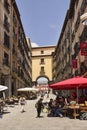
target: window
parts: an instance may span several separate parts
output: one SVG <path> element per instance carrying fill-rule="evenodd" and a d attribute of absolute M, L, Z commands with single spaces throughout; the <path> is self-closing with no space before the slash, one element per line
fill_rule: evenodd
<path fill-rule="evenodd" d="M 9 28 L 10 26 L 8 21 L 8 17 L 4 14 L 4 25 L 5 29 L 9 32 Z"/>
<path fill-rule="evenodd" d="M 6 33 L 5 31 L 4 33 L 4 44 L 8 49 L 10 46 L 10 38 L 9 37 Z"/>
<path fill-rule="evenodd" d="M 81 7 L 80 11 L 81 9 L 80 15 L 82 15 L 83 14 L 85 10 L 87 5 L 85 4 L 87 4 L 87 0 L 83 0 Z"/>
<path fill-rule="evenodd" d="M 20 66 L 18 66 L 18 76 L 20 76 L 20 72 L 21 72 Z"/>
<path fill-rule="evenodd" d="M 9 3 L 8 0 L 4 0 L 4 6 L 8 13 L 10 13 L 9 7 Z"/>
<path fill-rule="evenodd" d="M 13 11 L 13 22 L 15 25 L 16 27 L 17 25 L 17 20 Z"/>
<path fill-rule="evenodd" d="M 45 72 L 44 71 L 44 67 L 41 67 L 41 71 Z"/>
<path fill-rule="evenodd" d="M 4 55 L 3 64 L 4 64 L 8 66 L 9 64 L 9 55 L 5 52 L 4 51 Z"/>
<path fill-rule="evenodd" d="M 45 51 L 41 50 L 41 54 L 44 54 L 44 52 Z"/>
<path fill-rule="evenodd" d="M 76 8 L 78 5 L 79 0 L 76 0 Z"/>
<path fill-rule="evenodd" d="M 44 64 L 44 58 L 41 59 L 41 64 Z"/>
<path fill-rule="evenodd" d="M 41 67 L 40 74 L 40 75 L 44 75 L 45 74 L 44 67 Z"/>

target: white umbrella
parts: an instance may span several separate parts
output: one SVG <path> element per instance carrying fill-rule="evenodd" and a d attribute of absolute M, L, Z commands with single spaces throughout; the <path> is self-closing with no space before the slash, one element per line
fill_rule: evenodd
<path fill-rule="evenodd" d="M 6 86 L 0 85 L 0 91 L 3 91 L 8 89 L 8 87 Z"/>
<path fill-rule="evenodd" d="M 24 88 L 20 88 L 16 91 L 27 91 L 25 92 L 30 91 L 40 91 L 36 88 L 32 88 L 26 87 Z"/>

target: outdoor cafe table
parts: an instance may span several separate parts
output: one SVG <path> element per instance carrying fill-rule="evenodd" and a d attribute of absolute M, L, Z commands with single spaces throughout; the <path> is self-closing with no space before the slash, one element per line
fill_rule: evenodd
<path fill-rule="evenodd" d="M 65 105 L 62 109 L 62 111 L 65 117 L 66 117 L 67 113 L 68 115 L 68 110 L 69 106 L 67 105 Z"/>
<path fill-rule="evenodd" d="M 87 105 L 84 104 L 83 106 L 79 106 L 79 107 L 81 113 L 87 112 Z"/>
<path fill-rule="evenodd" d="M 81 113 L 87 112 L 87 106 L 85 104 L 81 105 L 82 104 L 76 104 L 78 105 L 73 105 L 65 106 L 63 109 L 64 113 L 67 114 L 65 113 L 69 114 L 68 113 L 69 108 L 71 110 L 73 110 L 72 117 L 73 115 L 74 119 L 76 119 L 76 117 L 80 116 L 80 112 Z"/>
<path fill-rule="evenodd" d="M 79 117 L 79 105 L 70 105 L 69 108 L 70 109 L 74 110 L 73 111 L 73 116 L 75 120 L 78 115 Z"/>

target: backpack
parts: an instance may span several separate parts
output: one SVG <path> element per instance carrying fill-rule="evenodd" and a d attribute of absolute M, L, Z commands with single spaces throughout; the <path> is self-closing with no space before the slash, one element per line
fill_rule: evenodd
<path fill-rule="evenodd" d="M 83 113 L 80 115 L 80 120 L 87 120 L 87 112 Z"/>
<path fill-rule="evenodd" d="M 38 102 L 36 102 L 35 107 L 37 110 L 38 106 Z"/>

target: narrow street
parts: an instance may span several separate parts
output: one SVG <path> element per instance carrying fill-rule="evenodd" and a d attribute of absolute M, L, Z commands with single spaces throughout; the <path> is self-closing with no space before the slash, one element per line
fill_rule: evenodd
<path fill-rule="evenodd" d="M 20 105 L 14 105 L 8 106 L 6 113 L 5 113 L 2 115 L 0 115 L 0 130 L 13 130 L 11 129 L 16 130 L 87 130 L 87 121 L 83 121 L 78 119 L 70 119 L 66 117 L 62 118 L 56 117 L 47 117 L 47 113 L 44 113 L 40 114 L 44 117 L 40 118 L 36 118 L 36 113 L 35 104 L 36 100 L 27 100 L 27 104 L 25 108 L 25 112 L 23 113 L 20 112 Z M 50 99 L 52 96 L 53 95 L 50 95 Z M 45 99 L 46 101 L 46 96 Z"/>

